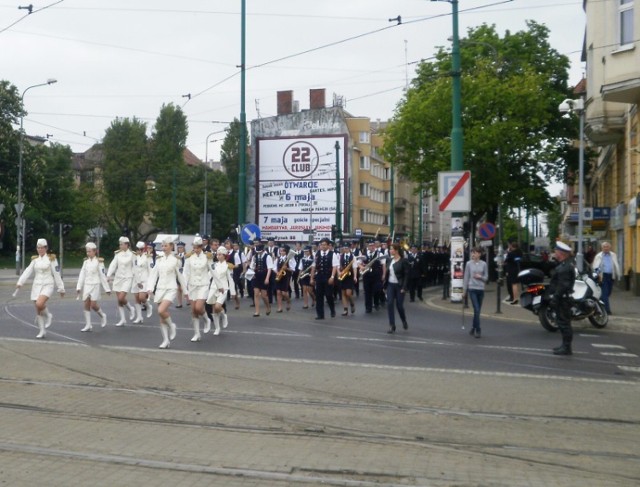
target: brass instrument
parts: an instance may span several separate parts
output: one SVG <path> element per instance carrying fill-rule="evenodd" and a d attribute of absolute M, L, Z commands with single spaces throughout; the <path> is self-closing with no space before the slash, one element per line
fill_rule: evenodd
<path fill-rule="evenodd" d="M 300 280 L 305 278 L 311 274 L 311 269 L 312 265 L 309 265 L 299 273 L 297 280 L 298 283 Z"/>
<path fill-rule="evenodd" d="M 351 274 L 352 267 L 355 261 L 355 259 L 354 259 L 349 262 L 341 272 L 338 277 L 338 281 L 343 281 L 345 278 Z"/>
<path fill-rule="evenodd" d="M 231 272 L 235 267 L 235 264 L 231 263 L 232 262 L 227 262 L 228 268 Z"/>
<path fill-rule="evenodd" d="M 275 279 L 276 282 L 278 282 L 283 278 L 284 278 L 287 272 L 288 264 L 288 260 L 285 260 L 282 264 L 281 268 L 280 269 L 277 273 Z"/>
<path fill-rule="evenodd" d="M 362 276 L 368 272 L 372 270 L 372 267 L 374 263 L 382 258 L 382 255 L 379 254 L 373 259 L 368 263 L 365 265 L 360 274 Z"/>

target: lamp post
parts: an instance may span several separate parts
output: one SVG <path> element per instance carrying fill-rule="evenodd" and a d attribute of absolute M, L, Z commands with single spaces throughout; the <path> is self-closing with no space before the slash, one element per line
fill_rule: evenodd
<path fill-rule="evenodd" d="M 339 156 L 340 144 L 337 140 L 334 147 L 335 148 L 336 158 L 336 213 L 335 217 L 336 221 L 336 231 L 338 239 L 342 239 L 341 205 L 340 182 L 340 169 Z"/>
<path fill-rule="evenodd" d="M 24 114 L 21 114 L 20 119 L 19 159 L 18 190 L 16 209 L 17 216 L 16 221 L 17 233 L 16 244 L 16 274 L 18 275 L 22 272 L 24 260 L 25 247 L 24 220 L 22 216 L 24 207 L 22 200 L 22 185 L 23 163 L 24 133 L 23 126 Z M 21 100 L 22 109 L 24 106 L 24 98 L 27 91 L 33 88 L 54 84 L 58 80 L 50 78 L 46 82 L 29 86 L 22 91 Z"/>
<path fill-rule="evenodd" d="M 564 100 L 558 107 L 561 113 L 576 113 L 579 117 L 579 174 L 578 197 L 578 226 L 577 245 L 576 262 L 578 271 L 582 272 L 584 268 L 583 241 L 584 221 L 583 185 L 584 177 L 584 129 L 585 117 L 584 98 L 580 98 L 575 100 L 569 99 Z"/>
<path fill-rule="evenodd" d="M 246 63 L 246 0 L 241 0 L 241 63 L 240 67 L 241 71 L 241 96 L 240 119 L 240 136 L 238 184 L 238 225 L 243 225 L 246 221 L 246 160 L 247 138 L 246 116 L 245 105 L 245 85 Z"/>
<path fill-rule="evenodd" d="M 208 226 L 208 222 L 207 213 L 208 209 L 207 205 L 208 201 L 208 172 L 210 168 L 208 158 L 208 150 L 209 138 L 218 132 L 213 132 L 207 135 L 205 145 L 205 163 L 204 188 L 204 204 L 203 225 L 202 234 L 209 234 Z"/>

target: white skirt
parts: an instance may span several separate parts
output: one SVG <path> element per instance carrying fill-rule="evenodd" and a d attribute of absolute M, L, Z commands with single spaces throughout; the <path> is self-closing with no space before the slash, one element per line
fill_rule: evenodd
<path fill-rule="evenodd" d="M 112 292 L 123 292 L 127 293 L 131 292 L 133 279 L 132 277 L 128 278 L 117 278 L 113 281 Z"/>
<path fill-rule="evenodd" d="M 141 293 L 146 291 L 144 283 L 138 283 L 134 281 L 132 281 L 131 291 L 129 291 L 133 294 L 136 294 Z"/>
<path fill-rule="evenodd" d="M 208 305 L 209 304 L 213 304 L 217 303 L 221 305 L 225 303 L 227 296 L 227 290 L 223 291 L 225 292 L 216 291 L 216 293 L 207 300 Z"/>
<path fill-rule="evenodd" d="M 101 284 L 96 284 L 94 285 L 85 285 L 82 291 L 82 300 L 85 301 L 88 297 L 92 301 L 99 301 L 101 297 Z"/>
<path fill-rule="evenodd" d="M 188 295 L 190 300 L 194 301 L 195 300 L 207 300 L 208 290 L 209 290 L 208 286 L 195 286 L 190 289 Z"/>
<path fill-rule="evenodd" d="M 54 285 L 50 284 L 37 285 L 33 284 L 31 292 L 31 300 L 36 301 L 39 296 L 43 295 L 49 298 L 53 295 L 54 289 Z"/>
<path fill-rule="evenodd" d="M 157 289 L 154 297 L 154 301 L 157 305 L 163 301 L 169 301 L 173 303 L 175 301 L 177 294 L 177 289 Z"/>

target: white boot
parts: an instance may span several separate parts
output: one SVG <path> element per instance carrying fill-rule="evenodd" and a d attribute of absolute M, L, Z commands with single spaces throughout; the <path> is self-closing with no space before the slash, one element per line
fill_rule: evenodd
<path fill-rule="evenodd" d="M 116 327 L 120 327 L 125 325 L 126 321 L 124 307 L 122 306 L 118 306 L 118 312 L 120 316 L 120 321 L 115 324 Z"/>
<path fill-rule="evenodd" d="M 132 322 L 136 324 L 143 323 L 142 312 L 142 305 L 136 302 L 135 306 L 135 310 L 136 316 L 134 321 Z"/>
<path fill-rule="evenodd" d="M 160 349 L 165 349 L 169 348 L 170 344 L 168 326 L 169 325 L 161 324 L 161 331 L 163 339 L 163 341 L 159 346 Z"/>
<path fill-rule="evenodd" d="M 50 327 L 52 322 L 53 316 L 48 310 L 48 308 L 45 308 L 43 312 L 45 319 L 45 328 L 49 328 Z"/>
<path fill-rule="evenodd" d="M 85 321 L 86 322 L 85 327 L 80 331 L 83 332 L 87 332 L 92 331 L 91 318 L 91 312 L 89 311 L 84 311 Z"/>
<path fill-rule="evenodd" d="M 135 322 L 134 321 L 136 314 L 136 308 L 128 303 L 125 305 L 128 307 L 129 311 L 129 321 Z"/>
<path fill-rule="evenodd" d="M 203 331 L 205 334 L 210 332 L 211 326 L 211 321 L 207 314 L 205 313 L 203 316 L 204 322 L 204 326 Z"/>
<path fill-rule="evenodd" d="M 42 339 L 46 337 L 45 322 L 44 318 L 40 315 L 37 315 L 36 320 L 38 324 L 39 328 L 39 332 L 36 338 Z"/>
<path fill-rule="evenodd" d="M 219 335 L 221 330 L 220 325 L 220 314 L 218 313 L 213 313 L 213 318 L 214 330 L 213 335 Z"/>
<path fill-rule="evenodd" d="M 170 317 L 167 320 L 167 324 L 169 327 L 170 333 L 169 331 L 169 336 L 170 340 L 174 340 L 176 336 L 177 330 L 176 326 L 172 321 Z"/>
<path fill-rule="evenodd" d="M 222 311 L 221 314 L 221 324 L 222 328 L 227 328 L 228 324 L 228 318 L 226 312 Z"/>
<path fill-rule="evenodd" d="M 100 310 L 97 311 L 98 314 L 101 318 L 101 327 L 106 327 L 107 323 L 107 316 L 105 312 L 100 309 Z"/>
<path fill-rule="evenodd" d="M 152 307 L 152 302 L 149 298 L 146 303 L 147 308 L 146 317 L 149 318 L 152 316 L 152 311 L 153 305 Z"/>
<path fill-rule="evenodd" d="M 190 340 L 193 342 L 197 342 L 201 341 L 200 329 L 199 324 L 199 318 L 192 318 L 192 322 L 194 330 L 194 335 L 192 339 Z"/>

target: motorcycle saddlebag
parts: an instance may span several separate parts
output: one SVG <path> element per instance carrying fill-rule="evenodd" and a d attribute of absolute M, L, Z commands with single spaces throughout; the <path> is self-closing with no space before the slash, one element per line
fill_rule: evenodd
<path fill-rule="evenodd" d="M 519 272 L 518 277 L 519 282 L 526 285 L 534 283 L 542 283 L 544 280 L 544 274 L 541 270 L 530 268 L 532 269 L 527 269 Z"/>

